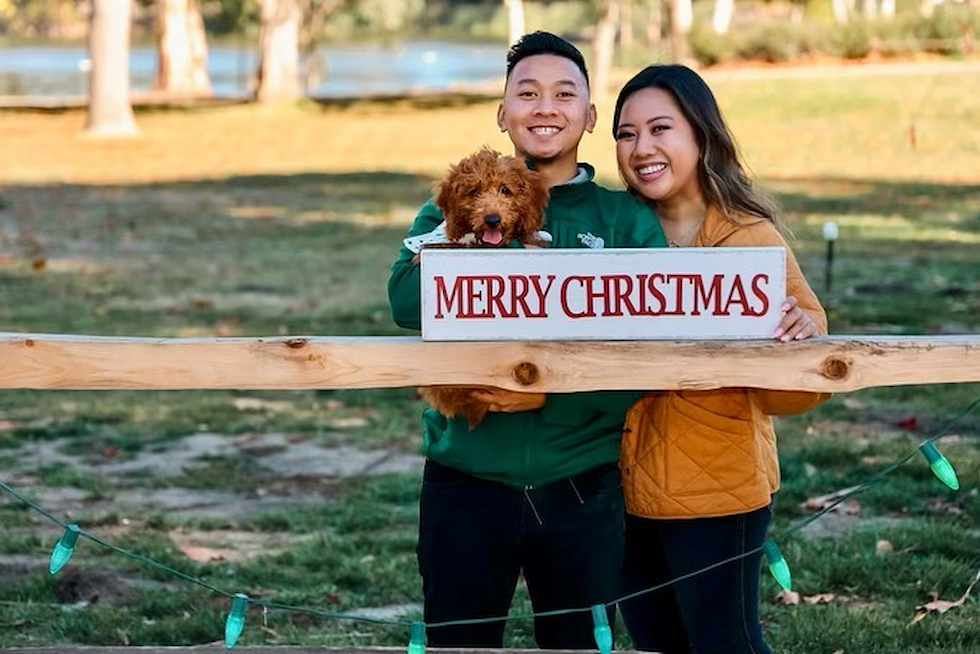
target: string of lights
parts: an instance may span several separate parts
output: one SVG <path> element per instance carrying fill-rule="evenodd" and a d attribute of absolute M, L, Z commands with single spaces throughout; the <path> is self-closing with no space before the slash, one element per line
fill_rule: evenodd
<path fill-rule="evenodd" d="M 353 621 L 409 628 L 408 654 L 425 654 L 425 629 L 591 612 L 594 625 L 594 634 L 600 654 L 610 654 L 613 641 L 606 608 L 644 594 L 653 592 L 760 552 L 765 554 L 770 572 L 778 584 L 786 590 L 791 590 L 791 571 L 776 542 L 785 540 L 853 496 L 884 480 L 896 470 L 920 454 L 924 457 L 935 476 L 952 490 L 959 490 L 959 482 L 953 467 L 934 444 L 945 436 L 980 403 L 980 396 L 953 417 L 941 431 L 923 441 L 915 449 L 861 483 L 834 495 L 835 499 L 820 510 L 798 521 L 773 538 L 766 541 L 762 546 L 648 588 L 631 593 L 606 604 L 518 615 L 428 623 L 417 621 L 388 620 L 346 613 L 328 612 L 308 607 L 286 604 L 262 598 L 253 598 L 242 592 L 231 592 L 148 557 L 119 547 L 83 530 L 78 524 L 68 523 L 0 480 L 0 488 L 19 502 L 64 529 L 64 533 L 52 549 L 49 562 L 49 574 L 56 574 L 68 563 L 80 539 L 87 540 L 123 556 L 158 569 L 231 600 L 231 607 L 226 619 L 224 643 L 227 649 L 233 648 L 244 629 L 248 606 L 252 604 L 267 609 L 301 613 L 330 620 Z"/>

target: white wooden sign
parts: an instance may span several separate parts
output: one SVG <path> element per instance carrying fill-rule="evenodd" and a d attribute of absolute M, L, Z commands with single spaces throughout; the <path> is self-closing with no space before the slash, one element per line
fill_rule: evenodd
<path fill-rule="evenodd" d="M 423 249 L 421 257 L 422 339 L 445 341 L 482 340 L 617 340 L 770 338 L 781 317 L 780 306 L 785 297 L 785 252 L 783 247 L 719 248 L 585 249 Z"/>

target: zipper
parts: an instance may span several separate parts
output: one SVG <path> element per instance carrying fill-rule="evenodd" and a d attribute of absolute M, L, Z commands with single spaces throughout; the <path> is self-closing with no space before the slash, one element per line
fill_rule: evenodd
<path fill-rule="evenodd" d="M 528 491 L 534 490 L 534 486 L 532 484 L 528 484 L 523 487 L 523 493 L 526 500 L 531 508 L 535 518 L 540 526 L 544 524 L 531 497 Z"/>

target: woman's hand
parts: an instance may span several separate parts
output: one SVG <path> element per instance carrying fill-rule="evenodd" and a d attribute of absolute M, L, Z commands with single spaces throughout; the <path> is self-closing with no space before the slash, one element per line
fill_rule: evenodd
<path fill-rule="evenodd" d="M 540 408 L 544 405 L 547 396 L 542 393 L 525 393 L 496 388 L 474 391 L 473 397 L 478 400 L 487 403 L 491 412 L 518 412 L 532 410 Z"/>
<path fill-rule="evenodd" d="M 782 318 L 773 336 L 783 342 L 788 342 L 794 340 L 801 340 L 811 337 L 817 333 L 816 323 L 802 309 L 797 306 L 797 299 L 793 296 L 788 296 L 781 306 Z"/>

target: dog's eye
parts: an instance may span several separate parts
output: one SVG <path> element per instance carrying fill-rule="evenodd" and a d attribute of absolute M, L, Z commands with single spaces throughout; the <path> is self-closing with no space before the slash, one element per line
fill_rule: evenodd
<path fill-rule="evenodd" d="M 512 193 L 511 189 L 508 186 L 504 185 L 500 187 L 500 192 L 504 195 L 511 195 Z"/>
<path fill-rule="evenodd" d="M 471 197 L 475 197 L 479 195 L 480 191 L 480 189 L 476 188 L 471 188 L 467 193 L 467 195 Z"/>

